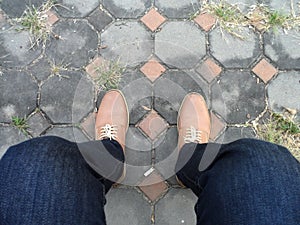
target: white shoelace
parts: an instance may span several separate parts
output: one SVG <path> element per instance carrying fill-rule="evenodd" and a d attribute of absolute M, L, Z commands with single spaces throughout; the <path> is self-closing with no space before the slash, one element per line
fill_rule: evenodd
<path fill-rule="evenodd" d="M 194 142 L 198 143 L 202 143 L 202 131 L 200 131 L 196 129 L 192 126 L 189 128 L 187 128 L 186 135 L 184 138 L 184 142 L 186 143 L 190 143 Z"/>
<path fill-rule="evenodd" d="M 100 132 L 98 132 L 97 137 L 98 140 L 100 140 L 108 138 L 111 140 L 114 139 L 114 140 L 116 139 L 117 131 L 117 126 L 115 125 L 106 124 L 106 125 L 100 128 Z"/>

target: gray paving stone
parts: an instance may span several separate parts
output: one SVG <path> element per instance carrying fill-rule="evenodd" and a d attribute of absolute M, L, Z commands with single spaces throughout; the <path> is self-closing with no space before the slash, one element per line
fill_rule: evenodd
<path fill-rule="evenodd" d="M 22 117 L 27 116 L 36 108 L 37 100 L 38 85 L 35 83 L 27 73 L 18 71 L 4 71 L 2 75 L 0 75 L 0 122 L 11 122 L 12 116 L 17 116 Z"/>
<path fill-rule="evenodd" d="M 181 187 L 178 183 L 176 177 L 176 175 L 175 175 L 171 176 L 171 177 L 167 179 L 167 181 L 169 185 L 170 186 L 176 188 L 177 187 Z"/>
<path fill-rule="evenodd" d="M 33 137 L 37 137 L 48 128 L 50 127 L 50 123 L 44 118 L 42 114 L 38 112 L 33 115 L 27 120 L 29 127 L 28 131 Z"/>
<path fill-rule="evenodd" d="M 121 81 L 119 88 L 123 93 L 126 99 L 129 111 L 130 117 L 130 124 L 135 124 L 146 114 L 147 114 L 152 107 L 152 86 L 149 80 L 143 76 L 137 73 L 135 75 L 131 73 L 125 73 Z"/>
<path fill-rule="evenodd" d="M 250 64 L 254 62 L 261 53 L 258 36 L 252 31 L 248 28 L 242 28 L 241 32 L 243 37 L 246 39 L 242 40 L 230 34 L 225 31 L 221 32 L 219 28 L 212 31 L 209 35 L 210 45 L 210 50 L 212 55 L 227 68 L 248 68 Z"/>
<path fill-rule="evenodd" d="M 98 109 L 104 96 L 106 93 L 106 91 L 102 90 L 101 91 L 100 90 L 98 94 L 97 92 L 98 96 L 97 94 L 97 100 L 96 105 L 97 109 Z"/>
<path fill-rule="evenodd" d="M 28 67 L 28 72 L 34 76 L 39 81 L 43 81 L 49 77 L 51 73 L 51 67 L 49 63 L 45 57 L 42 57 L 44 58 L 38 60 L 38 61 L 33 63 L 33 64 Z"/>
<path fill-rule="evenodd" d="M 23 133 L 18 131 L 16 128 L 12 127 L 6 127 L 0 126 L 0 159 L 1 159 L 9 147 L 13 145 L 17 144 L 24 141 L 28 139 Z"/>
<path fill-rule="evenodd" d="M 120 22 L 115 22 L 101 34 L 101 46 L 107 46 L 107 48 L 101 50 L 100 52 L 103 57 L 110 60 L 114 61 L 118 61 L 122 64 L 134 67 L 141 63 L 146 61 L 150 56 L 152 52 L 153 45 L 153 41 L 151 37 L 151 33 L 146 30 L 146 28 L 137 22 L 126 22 L 124 21 Z"/>
<path fill-rule="evenodd" d="M 143 169 L 144 166 L 151 166 L 151 161 L 152 155 L 151 148 L 151 144 L 146 138 L 138 129 L 134 127 L 130 127 L 127 134 L 126 139 L 126 149 L 125 153 L 126 159 L 126 163 L 131 166 L 136 166 L 137 168 L 140 167 Z"/>
<path fill-rule="evenodd" d="M 155 4 L 159 9 L 162 13 L 164 15 L 169 18 L 175 19 L 180 18 L 189 18 L 199 10 L 200 6 L 200 5 L 199 1 L 195 0 L 184 1 L 168 0 L 155 0 Z"/>
<path fill-rule="evenodd" d="M 42 85 L 41 92 L 41 98 L 40 107 L 48 116 L 54 123 L 78 123 L 93 110 L 94 106 L 93 102 L 94 96 L 94 90 L 93 83 L 82 73 L 78 71 L 65 71 L 61 73 L 61 77 L 55 76 L 48 80 Z"/>
<path fill-rule="evenodd" d="M 223 135 L 222 135 L 215 141 L 218 143 L 229 143 L 238 140 L 242 138 L 255 138 L 256 136 L 254 131 L 253 128 L 249 127 L 228 127 Z"/>
<path fill-rule="evenodd" d="M 6 13 L 8 15 L 12 18 L 14 18 L 21 17 L 24 11 L 26 10 L 27 6 L 30 7 L 33 5 L 34 6 L 37 8 L 43 4 L 45 2 L 47 2 L 47 0 L 2 0 L 1 3 L 1 7 Z"/>
<path fill-rule="evenodd" d="M 0 65 L 8 67 L 20 67 L 28 65 L 30 63 L 40 55 L 42 51 L 41 47 L 36 47 L 32 48 L 31 39 L 29 32 L 25 31 L 16 31 L 16 27 L 12 27 L 7 30 L 0 33 Z"/>
<path fill-rule="evenodd" d="M 178 144 L 178 136 L 177 127 L 170 127 L 167 132 L 156 141 L 155 145 L 155 167 L 165 179 L 168 179 L 175 175 L 175 166 L 177 161 L 178 155 L 177 142 Z"/>
<path fill-rule="evenodd" d="M 45 135 L 50 136 L 57 136 L 73 142 L 81 143 L 82 142 L 86 142 L 90 140 L 82 133 L 82 132 L 79 128 L 75 127 L 53 127 L 53 128 L 47 131 Z"/>
<path fill-rule="evenodd" d="M 186 72 L 182 71 L 176 71 L 168 71 L 162 76 L 154 82 L 154 109 L 158 111 L 168 122 L 170 124 L 177 124 L 177 113 L 180 107 L 181 103 L 185 96 L 187 94 L 191 92 L 197 92 L 201 94 L 206 97 L 205 91 L 208 94 L 208 87 L 206 83 L 193 73 Z"/>
<path fill-rule="evenodd" d="M 127 132 L 126 139 L 126 148 L 125 152 L 126 166 L 126 175 L 125 179 L 122 183 L 127 185 L 134 186 L 138 184 L 143 178 L 144 172 L 148 170 L 151 166 L 152 152 L 152 147 L 150 142 L 141 132 L 138 128 L 130 126 Z"/>
<path fill-rule="evenodd" d="M 255 0 L 227 0 L 226 2 L 230 3 L 228 4 L 236 5 L 242 12 L 246 13 L 249 9 L 250 6 L 255 5 L 256 5 L 257 1 Z"/>
<path fill-rule="evenodd" d="M 127 69 L 123 75 L 119 84 L 119 89 L 125 93 L 126 99 L 130 106 L 130 124 L 135 125 L 150 111 L 148 110 L 153 108 L 152 99 L 152 88 L 150 83 L 148 79 L 138 70 Z M 134 91 L 138 86 L 138 90 Z"/>
<path fill-rule="evenodd" d="M 136 18 L 141 17 L 144 13 L 151 5 L 151 1 L 145 0 L 121 0 L 123 1 L 115 0 L 102 0 L 103 5 L 111 14 L 117 18 L 124 18 L 122 19 L 129 18 Z"/>
<path fill-rule="evenodd" d="M 132 189 L 118 188 L 112 188 L 106 196 L 107 203 L 105 207 L 106 218 L 107 224 L 114 225 L 151 225 L 151 207 L 136 190 Z"/>
<path fill-rule="evenodd" d="M 196 215 L 194 211 L 194 206 L 197 200 L 196 194 L 195 196 L 190 189 L 185 189 L 171 188 L 165 197 L 159 201 L 156 205 L 156 211 L 155 224 L 160 225 L 178 225 L 185 224 L 189 225 L 196 224 Z"/>
<path fill-rule="evenodd" d="M 281 72 L 270 84 L 267 90 L 269 98 L 269 104 L 272 110 L 277 111 L 275 112 L 280 112 L 284 111 L 284 108 L 287 108 L 296 109 L 298 113 L 297 114 L 297 119 L 300 120 L 300 100 L 299 102 L 300 96 L 300 72 L 298 71 L 290 71 L 288 72 Z"/>
<path fill-rule="evenodd" d="M 92 24 L 96 30 L 100 32 L 109 24 L 114 20 L 104 11 L 99 9 L 97 9 L 87 18 L 91 25 Z"/>
<path fill-rule="evenodd" d="M 299 1 L 295 0 L 290 1 L 282 0 L 260 0 L 258 1 L 265 3 L 263 4 L 267 4 L 270 8 L 278 11 L 286 15 L 288 15 L 292 12 L 291 3 L 293 3 L 293 8 L 296 14 L 300 14 Z"/>
<path fill-rule="evenodd" d="M 280 69 L 300 69 L 300 63 L 299 65 L 300 58 L 299 43 L 300 35 L 297 30 L 289 30 L 286 34 L 283 30 L 279 30 L 276 32 L 272 32 L 272 31 L 265 33 L 264 37 L 265 49 L 265 54 L 269 57 L 278 65 Z"/>
<path fill-rule="evenodd" d="M 134 166 L 127 163 L 126 166 L 126 174 L 125 178 L 122 182 L 122 184 L 130 186 L 136 186 L 140 184 L 145 178 L 144 173 L 150 169 L 152 167 L 150 166 L 144 166 L 138 165 L 140 166 Z"/>
<path fill-rule="evenodd" d="M 220 115 L 229 123 L 233 124 L 237 123 L 243 123 L 247 121 L 255 118 L 264 110 L 265 106 L 265 95 L 264 84 L 256 82 L 256 77 L 252 75 L 249 72 L 233 71 L 226 72 L 220 77 L 219 82 L 215 82 L 212 87 L 212 109 L 216 111 Z"/>
<path fill-rule="evenodd" d="M 143 168 L 145 166 L 151 166 L 151 150 L 146 151 L 145 149 L 147 149 L 147 145 L 145 148 L 139 149 L 134 149 L 126 148 L 126 163 L 130 165 L 139 167 Z"/>
<path fill-rule="evenodd" d="M 129 127 L 126 137 L 126 149 L 133 151 L 142 152 L 151 152 L 152 146 L 151 147 L 151 142 L 145 137 L 137 127 Z M 136 160 L 130 158 L 128 162 L 133 164 L 137 163 Z M 150 155 L 150 160 L 147 160 L 146 165 L 150 165 L 149 164 L 151 161 L 151 157 Z"/>
<path fill-rule="evenodd" d="M 76 18 L 81 18 L 85 17 L 89 14 L 100 5 L 99 0 L 84 0 L 86 1 L 78 0 L 58 0 L 56 8 L 58 13 L 63 17 L 69 18 L 67 17 Z"/>
<path fill-rule="evenodd" d="M 97 52 L 98 46 L 98 37 L 96 32 L 90 27 L 86 21 L 82 20 L 70 20 L 66 21 L 61 21 L 54 27 L 53 32 L 61 37 L 60 39 L 52 39 L 52 40 L 46 49 L 46 53 L 50 60 L 58 64 L 66 65 L 70 67 L 80 67 L 84 66 L 94 57 Z"/>
<path fill-rule="evenodd" d="M 160 59 L 171 67 L 180 68 L 180 69 L 187 68 L 192 68 L 204 57 L 206 53 L 206 49 L 205 34 L 193 24 L 189 21 L 184 22 L 182 21 L 178 21 L 176 22 L 168 22 L 164 24 L 161 31 L 156 34 L 155 39 L 155 53 Z"/>

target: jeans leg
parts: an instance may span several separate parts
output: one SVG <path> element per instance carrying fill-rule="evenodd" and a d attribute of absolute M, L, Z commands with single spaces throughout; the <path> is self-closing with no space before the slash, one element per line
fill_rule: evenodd
<path fill-rule="evenodd" d="M 0 162 L 0 218 L 1 224 L 13 225 L 24 224 L 36 225 L 43 224 L 81 224 L 106 224 L 104 211 L 105 199 L 105 189 L 110 189 L 111 183 L 105 184 L 103 180 L 86 162 L 78 149 L 78 144 L 56 137 L 41 137 L 24 142 L 9 149 Z M 104 146 L 108 147 L 117 152 L 122 152 L 120 145 L 108 141 L 104 142 Z M 92 142 L 92 144 L 100 143 L 101 141 Z"/>
<path fill-rule="evenodd" d="M 299 211 L 300 201 L 300 164 L 284 147 L 262 141 L 251 139 L 242 139 L 231 143 L 222 145 L 212 144 L 204 144 L 195 146 L 191 143 L 184 146 L 180 153 L 177 165 L 178 170 L 177 175 L 184 184 L 192 189 L 194 193 L 198 196 L 198 200 L 195 206 L 195 211 L 197 215 L 197 224 L 240 225 L 248 224 L 255 225 L 284 224 L 293 225 L 300 224 L 300 215 Z M 198 167 L 202 156 L 208 145 L 221 149 L 213 162 L 205 171 L 199 172 Z M 180 161 L 187 161 L 186 165 L 182 167 Z M 193 156 L 187 160 L 185 155 Z"/>

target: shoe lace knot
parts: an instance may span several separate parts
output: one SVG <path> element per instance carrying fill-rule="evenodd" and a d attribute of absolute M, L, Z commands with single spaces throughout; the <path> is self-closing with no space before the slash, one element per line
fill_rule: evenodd
<path fill-rule="evenodd" d="M 100 140 L 108 138 L 111 140 L 113 139 L 115 140 L 117 136 L 117 126 L 115 125 L 106 124 L 105 126 L 101 127 L 100 127 L 99 131 L 101 132 L 98 132 L 97 139 Z"/>
<path fill-rule="evenodd" d="M 202 131 L 197 130 L 197 129 L 192 126 L 189 128 L 187 128 L 186 135 L 184 138 L 184 142 L 187 143 L 202 143 Z"/>

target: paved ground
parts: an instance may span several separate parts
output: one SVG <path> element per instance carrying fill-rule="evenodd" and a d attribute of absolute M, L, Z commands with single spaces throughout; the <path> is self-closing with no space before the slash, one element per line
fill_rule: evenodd
<path fill-rule="evenodd" d="M 91 0 L 81 1 L 58 0 L 58 6 L 49 13 L 49 25 L 53 26 L 52 36 L 45 46 L 40 46 L 29 49 L 31 45 L 29 31 L 21 31 L 10 19 L 20 17 L 29 3 L 40 6 L 44 0 L 1 0 L 0 22 L 2 29 L 0 36 L 0 155 L 3 155 L 7 147 L 32 137 L 47 135 L 57 135 L 74 141 L 81 142 L 94 139 L 93 126 L 96 108 L 104 93 L 95 82 L 98 67 L 109 61 L 118 62 L 125 68 L 119 87 L 125 94 L 130 110 L 130 127 L 127 140 L 128 175 L 125 184 L 110 191 L 106 208 L 108 224 L 133 224 L 144 225 L 153 223 L 162 225 L 171 224 L 196 224 L 193 209 L 196 198 L 189 190 L 179 188 L 172 174 L 175 161 L 177 140 L 176 119 L 180 103 L 187 92 L 195 91 L 204 95 L 210 108 L 212 120 L 211 141 L 227 142 L 243 137 L 256 137 L 251 125 L 252 120 L 262 118 L 268 108 L 280 112 L 286 107 L 300 110 L 300 32 L 290 31 L 286 33 L 282 31 L 261 33 L 253 28 L 244 28 L 245 40 L 239 40 L 226 33 L 222 34 L 213 17 L 207 14 L 199 15 L 194 19 L 189 19 L 201 7 L 201 1 L 151 0 Z M 11 123 L 12 116 L 28 117 L 29 132 L 27 136 L 18 131 Z M 283 0 L 264 1 L 272 8 L 288 11 L 290 6 Z M 254 4 L 256 0 L 227 0 L 232 3 L 238 3 L 242 10 L 246 10 L 248 5 Z M 153 165 L 156 169 L 149 176 L 144 175 Z M 295 12 L 299 13 L 298 7 L 295 2 Z"/>

